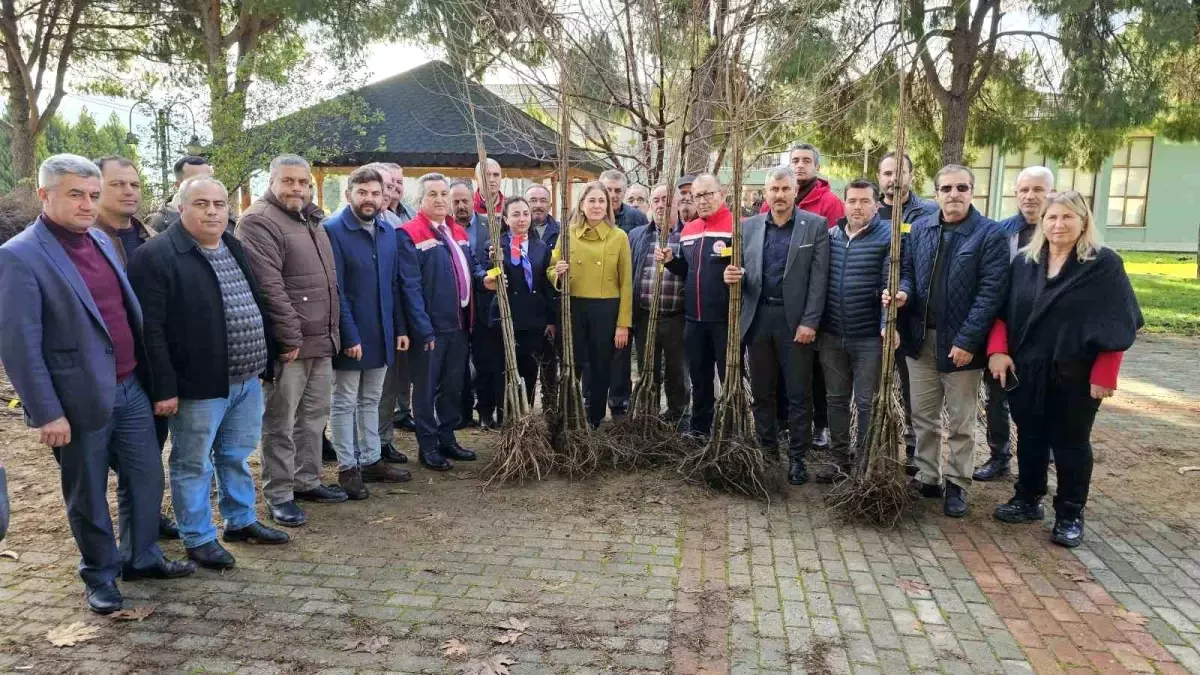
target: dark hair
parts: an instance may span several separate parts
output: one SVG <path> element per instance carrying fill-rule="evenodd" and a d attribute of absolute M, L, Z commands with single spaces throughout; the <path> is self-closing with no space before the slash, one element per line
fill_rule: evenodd
<path fill-rule="evenodd" d="M 363 166 L 354 170 L 348 177 L 347 188 L 367 183 L 378 182 L 383 187 L 385 182 L 380 172 L 369 166 Z"/>
<path fill-rule="evenodd" d="M 878 187 L 872 182 L 864 178 L 859 178 L 849 182 L 846 186 L 843 193 L 843 199 L 847 197 L 849 189 L 867 189 L 871 190 L 874 200 L 879 202 L 880 194 Z"/>
<path fill-rule="evenodd" d="M 516 203 L 524 203 L 528 208 L 529 204 L 528 201 L 522 196 L 511 196 L 506 199 L 503 204 L 501 210 L 501 216 L 503 217 L 507 215 L 508 207 Z"/>
<path fill-rule="evenodd" d="M 889 151 L 881 157 L 877 166 L 877 170 L 884 160 L 895 157 L 897 153 L 893 151 Z M 907 165 L 908 171 L 913 172 L 913 163 L 911 158 L 906 152 L 903 156 L 904 161 Z"/>
<path fill-rule="evenodd" d="M 173 172 L 177 181 L 182 179 L 183 176 L 184 166 L 188 165 L 197 166 L 203 166 L 209 164 L 208 160 L 204 157 L 193 155 L 189 155 L 181 158 L 176 161 L 173 166 Z"/>
<path fill-rule="evenodd" d="M 448 186 L 448 190 L 451 190 L 456 187 L 460 186 L 465 187 L 469 190 L 473 192 L 475 191 L 474 185 L 470 181 L 463 179 L 454 179 L 449 182 Z"/>
<path fill-rule="evenodd" d="M 94 160 L 94 163 L 103 173 L 106 163 L 115 163 L 121 167 L 132 167 L 136 169 L 134 162 L 124 157 L 116 155 L 107 155 Z"/>

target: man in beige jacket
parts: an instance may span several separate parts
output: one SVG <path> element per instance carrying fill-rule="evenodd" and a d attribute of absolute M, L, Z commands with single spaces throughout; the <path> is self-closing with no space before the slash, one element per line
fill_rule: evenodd
<path fill-rule="evenodd" d="M 309 162 L 296 155 L 282 155 L 271 161 L 269 190 L 245 211 L 236 229 L 266 300 L 266 307 L 278 345 L 280 363 L 276 364 L 274 381 L 267 386 L 262 441 L 263 494 L 275 523 L 296 528 L 306 522 L 306 514 L 296 505 L 296 500 L 329 503 L 345 501 L 348 495 L 339 487 L 321 485 L 321 439 L 330 411 L 333 374 L 331 360 L 339 348 L 339 310 L 337 280 L 331 244 L 321 223 L 324 213 L 312 203 L 313 187 Z"/>

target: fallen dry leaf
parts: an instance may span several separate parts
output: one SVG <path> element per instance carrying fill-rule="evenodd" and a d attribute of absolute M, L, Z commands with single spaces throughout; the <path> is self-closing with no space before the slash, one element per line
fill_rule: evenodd
<path fill-rule="evenodd" d="M 369 521 L 369 524 L 381 524 L 387 522 L 393 521 L 395 518 L 395 516 L 387 516 L 373 521 Z"/>
<path fill-rule="evenodd" d="M 1184 467 L 1179 467 L 1177 471 L 1181 475 L 1185 475 L 1189 472 L 1200 472 L 1200 466 L 1182 466 Z"/>
<path fill-rule="evenodd" d="M 497 644 L 514 644 L 524 633 L 517 631 L 507 631 L 506 633 L 493 637 L 492 641 Z"/>
<path fill-rule="evenodd" d="M 91 625 L 80 622 L 76 622 L 66 625 L 61 625 L 46 632 L 46 637 L 55 647 L 73 646 L 78 643 L 91 640 L 97 637 L 100 629 L 99 625 Z"/>
<path fill-rule="evenodd" d="M 467 655 L 470 647 L 457 638 L 451 638 L 438 647 L 443 651 L 443 656 L 454 659 L 458 657 Z"/>
<path fill-rule="evenodd" d="M 510 616 L 505 620 L 495 625 L 495 627 L 505 630 L 520 632 L 526 632 L 530 624 L 529 623 Z"/>
<path fill-rule="evenodd" d="M 469 662 L 460 668 L 459 672 L 463 675 L 512 675 L 508 667 L 516 664 L 517 660 L 513 656 L 506 654 L 498 654 L 490 657 Z"/>
<path fill-rule="evenodd" d="M 19 561 L 19 555 L 16 551 L 10 550 L 0 551 L 0 558 L 9 558 L 15 561 Z"/>
<path fill-rule="evenodd" d="M 439 520 L 445 517 L 445 513 L 438 511 L 427 514 L 416 518 L 415 520 L 419 522 L 423 522 Z"/>
<path fill-rule="evenodd" d="M 907 594 L 912 595 L 919 594 L 929 590 L 929 584 L 921 579 L 901 578 L 897 578 L 895 585 Z"/>
<path fill-rule="evenodd" d="M 397 488 L 389 490 L 388 494 L 402 494 L 407 495 L 418 494 L 418 493 L 408 490 L 400 488 Z"/>
<path fill-rule="evenodd" d="M 120 621 L 135 621 L 139 622 L 149 617 L 155 612 L 156 605 L 145 605 L 125 610 L 121 610 L 110 615 L 112 619 Z"/>
<path fill-rule="evenodd" d="M 655 504 L 664 505 L 667 503 L 660 497 L 656 496 L 648 496 L 643 499 L 644 502 L 650 504 Z"/>
<path fill-rule="evenodd" d="M 1134 625 L 1141 626 L 1145 626 L 1148 621 L 1147 617 L 1139 613 L 1131 611 L 1122 608 L 1118 608 L 1113 611 L 1114 616 Z"/>
<path fill-rule="evenodd" d="M 353 651 L 372 654 L 377 653 L 389 644 L 389 638 L 381 636 L 374 636 L 367 638 L 348 638 L 337 641 L 342 651 Z"/>

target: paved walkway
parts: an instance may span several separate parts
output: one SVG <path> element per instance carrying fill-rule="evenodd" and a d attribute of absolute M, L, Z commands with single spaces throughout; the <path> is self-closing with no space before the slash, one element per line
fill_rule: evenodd
<path fill-rule="evenodd" d="M 991 506 L 1009 497 L 1010 483 L 974 487 L 971 517 L 953 522 L 929 502 L 893 532 L 841 525 L 825 509 L 817 485 L 794 490 L 770 507 L 682 487 L 668 475 L 615 476 L 580 485 L 557 481 L 483 491 L 467 470 L 445 475 L 415 470 L 412 484 L 375 490 L 368 501 L 310 508 L 310 522 L 289 546 L 272 549 L 232 546 L 239 568 L 223 574 L 204 572 L 185 580 L 122 584 L 128 607 L 154 608 L 142 621 L 117 621 L 85 612 L 49 453 L 32 447 L 12 417 L 0 422 L 0 454 L 11 467 L 16 510 L 13 534 L 1 547 L 18 553 L 18 561 L 0 557 L 0 669 L 27 672 L 450 672 L 484 657 L 508 653 L 511 673 L 873 673 L 890 672 L 998 673 L 1119 672 L 1200 673 L 1200 473 L 1177 474 L 1178 466 L 1200 464 L 1196 434 L 1200 419 L 1200 341 L 1148 337 L 1128 357 L 1120 395 L 1101 413 L 1096 432 L 1098 459 L 1086 545 L 1072 552 L 1047 543 L 1048 524 L 1010 527 L 990 520 Z M 69 647 L 52 647 L 47 630 L 77 621 L 100 628 L 94 639 Z M 495 644 L 509 616 L 529 625 L 513 644 Z M 441 646 L 453 638 L 466 645 L 467 655 L 446 657 Z M 183 553 L 174 541 L 165 547 L 172 557 Z"/>

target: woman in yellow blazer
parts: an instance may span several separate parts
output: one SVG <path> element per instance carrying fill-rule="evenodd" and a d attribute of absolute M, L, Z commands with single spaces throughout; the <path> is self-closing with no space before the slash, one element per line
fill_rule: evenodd
<path fill-rule="evenodd" d="M 632 323 L 632 278 L 631 253 L 626 233 L 615 225 L 606 190 L 600 182 L 592 182 L 585 186 L 577 202 L 564 237 L 569 237 L 569 260 L 562 260 L 560 241 L 553 253 L 548 276 L 557 289 L 569 292 L 572 299 L 571 316 L 576 367 L 580 374 L 586 366 L 588 384 L 586 392 L 588 422 L 595 429 L 605 417 L 614 351 L 627 347 Z M 570 269 L 569 289 L 561 289 L 558 278 Z"/>

